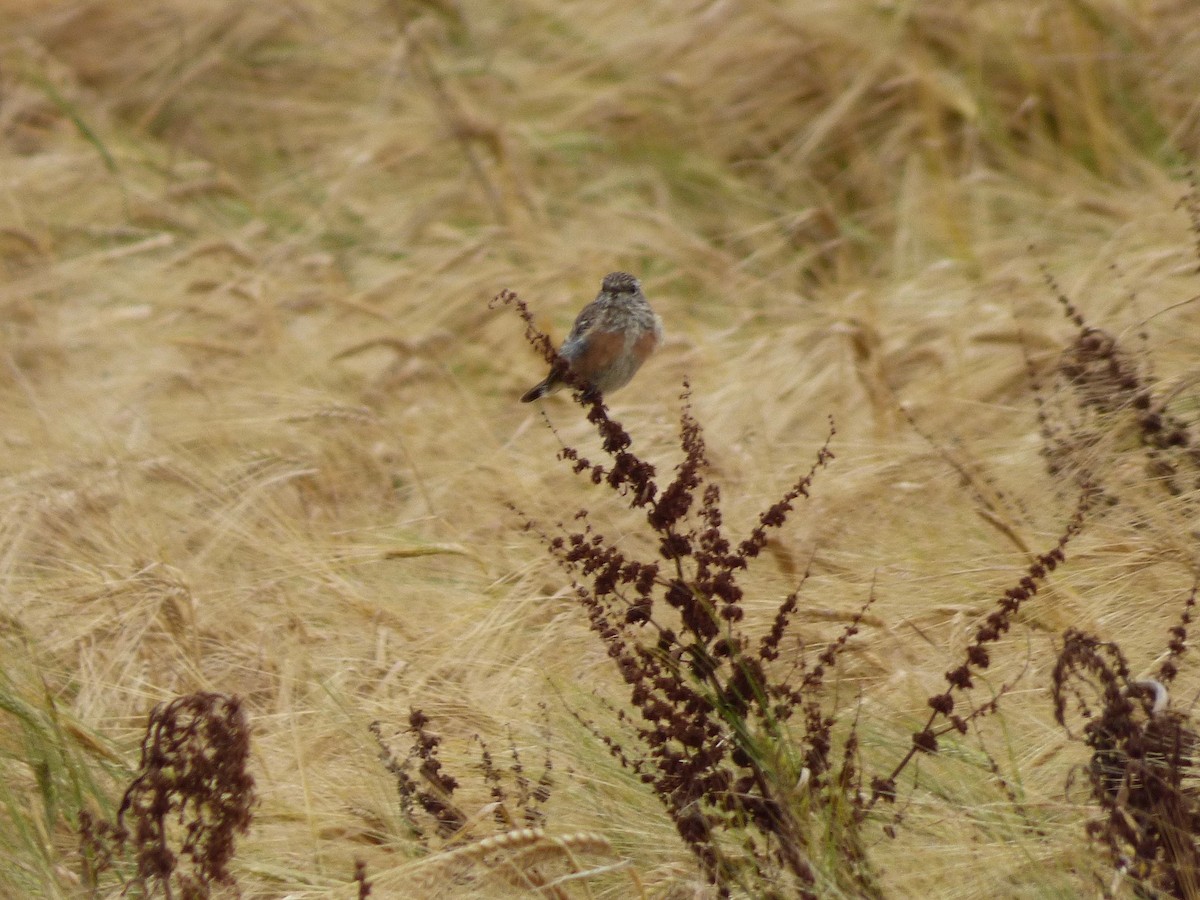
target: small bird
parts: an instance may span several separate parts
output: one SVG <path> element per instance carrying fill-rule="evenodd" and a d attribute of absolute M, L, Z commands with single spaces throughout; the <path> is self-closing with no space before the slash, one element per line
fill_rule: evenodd
<path fill-rule="evenodd" d="M 604 277 L 598 296 L 582 310 L 559 351 L 560 355 L 583 385 L 606 395 L 626 385 L 663 339 L 663 324 L 647 302 L 638 279 L 627 272 L 612 272 Z M 530 402 L 560 389 L 564 384 L 563 371 L 555 366 L 546 378 L 523 395 L 522 402 Z"/>

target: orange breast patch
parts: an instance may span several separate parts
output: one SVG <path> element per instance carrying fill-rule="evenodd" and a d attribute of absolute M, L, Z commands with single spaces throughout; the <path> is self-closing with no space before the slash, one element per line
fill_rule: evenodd
<path fill-rule="evenodd" d="M 654 351 L 658 341 L 656 334 L 653 330 L 648 330 L 641 335 L 635 343 L 633 347 L 633 356 L 639 365 L 647 359 L 650 354 Z"/>
<path fill-rule="evenodd" d="M 572 364 L 573 371 L 585 381 L 592 382 L 598 374 L 608 368 L 623 350 L 624 338 L 623 332 L 602 332 L 594 331 L 588 335 L 585 350 Z"/>

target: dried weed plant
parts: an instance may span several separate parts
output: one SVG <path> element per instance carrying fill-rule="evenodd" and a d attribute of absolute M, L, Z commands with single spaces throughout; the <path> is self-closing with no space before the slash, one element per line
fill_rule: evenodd
<path fill-rule="evenodd" d="M 854 810 L 844 801 L 858 783 L 856 739 L 852 729 L 839 750 L 834 743 L 834 716 L 822 704 L 822 686 L 871 601 L 816 658 L 781 659 L 790 620 L 799 603 L 800 586 L 779 603 L 769 632 L 756 638 L 747 626 L 739 575 L 759 555 L 833 456 L 827 439 L 810 470 L 761 515 L 756 526 L 736 544 L 724 528 L 719 485 L 708 481 L 705 444 L 699 422 L 692 416 L 686 384 L 679 437 L 684 456 L 669 484 L 660 485 L 654 466 L 631 450 L 633 440 L 607 409 L 600 394 L 575 384 L 575 397 L 599 435 L 609 465 L 594 463 L 564 444 L 559 455 L 575 472 L 618 493 L 633 510 L 643 510 L 657 558 L 640 558 L 601 533 L 583 508 L 574 516 L 575 527 L 560 523 L 561 535 L 541 535 L 551 553 L 573 577 L 575 597 L 624 681 L 635 716 L 618 709 L 615 718 L 635 736 L 637 749 L 585 722 L 615 757 L 652 789 L 710 882 L 726 897 L 735 885 L 759 896 L 816 896 L 820 879 L 813 857 L 817 834 L 808 809 L 821 809 L 843 865 L 833 877 L 870 896 L 877 892 L 860 840 Z M 537 330 L 528 307 L 516 294 L 505 290 L 492 303 L 514 306 L 525 322 L 527 338 L 552 367 L 564 368 L 548 337 Z M 802 723 L 796 730 L 787 724 L 794 716 Z"/>
<path fill-rule="evenodd" d="M 1194 584 L 1184 603 L 1179 623 L 1170 629 L 1167 653 L 1153 678 L 1134 679 L 1119 642 L 1102 640 L 1076 629 L 1068 629 L 1051 678 L 1055 720 L 1092 751 L 1085 773 L 1092 800 L 1100 814 L 1086 823 L 1087 834 L 1105 850 L 1115 870 L 1114 895 L 1118 878 L 1127 878 L 1154 895 L 1188 898 L 1200 895 L 1200 789 L 1195 770 L 1200 761 L 1200 736 L 1190 712 L 1170 708 L 1169 688 L 1177 672 L 1196 604 L 1197 588 Z M 1084 725 L 1078 735 L 1067 723 L 1070 708 Z"/>
<path fill-rule="evenodd" d="M 1200 491 L 1200 442 L 1196 441 L 1190 424 L 1171 412 L 1169 406 L 1174 396 L 1157 391 L 1137 353 L 1124 346 L 1118 336 L 1089 323 L 1078 307 L 1068 297 L 1048 269 L 1043 266 L 1043 278 L 1069 321 L 1077 329 L 1075 337 L 1059 358 L 1052 374 L 1062 388 L 1054 396 L 1060 398 L 1065 392 L 1071 399 L 1069 405 L 1055 404 L 1031 365 L 1030 371 L 1047 469 L 1052 476 L 1069 476 L 1079 484 L 1098 484 L 1106 474 L 1096 471 L 1096 465 L 1110 465 L 1124 456 L 1131 444 L 1143 457 L 1144 480 L 1157 485 L 1173 498 Z M 1111 507 L 1122 500 L 1115 488 L 1106 487 L 1102 501 Z"/>
<path fill-rule="evenodd" d="M 235 852 L 237 835 L 248 832 L 256 799 L 254 777 L 249 773 L 250 729 L 238 697 L 214 693 L 196 693 L 158 705 L 151 713 L 142 745 L 139 772 L 124 794 L 114 824 L 98 821 L 85 811 L 80 815 L 80 840 L 85 882 L 95 890 L 103 873 L 115 868 L 115 857 L 132 850 L 138 874 L 128 883 L 137 883 L 148 896 L 161 889 L 167 900 L 177 895 L 186 900 L 209 897 L 215 887 L 234 888 L 237 882 L 230 868 Z"/>
<path fill-rule="evenodd" d="M 613 709 L 615 721 L 634 737 L 635 747 L 591 722 L 583 722 L 613 755 L 652 789 L 711 884 L 725 897 L 736 888 L 761 897 L 817 897 L 832 889 L 856 896 L 878 896 L 881 890 L 866 853 L 862 826 L 878 800 L 895 801 L 898 778 L 919 753 L 936 754 L 940 735 L 953 731 L 965 734 L 971 721 L 995 711 L 1005 687 L 991 700 L 961 713 L 956 704 L 991 663 L 990 649 L 1010 628 L 1023 603 L 1030 601 L 1065 558 L 1065 547 L 1084 527 L 1095 492 L 1085 484 L 1075 511 L 1052 548 L 1038 555 L 978 628 L 959 665 L 945 673 L 946 689 L 928 698 L 929 718 L 889 774 L 870 778 L 870 794 L 863 790 L 856 718 L 838 728 L 847 710 L 838 706 L 835 689 L 838 662 L 875 597 L 872 593 L 836 638 L 814 655 L 790 629 L 808 573 L 778 604 L 768 630 L 756 636 L 746 614 L 741 578 L 832 459 L 833 426 L 810 469 L 765 511 L 742 539 L 731 537 L 723 519 L 720 485 L 710 480 L 704 433 L 691 411 L 689 390 L 685 381 L 679 439 L 683 456 L 670 483 L 661 484 L 654 466 L 632 450 L 632 439 L 595 392 L 576 384 L 575 398 L 596 430 L 609 463 L 599 465 L 564 443 L 558 455 L 576 473 L 617 493 L 632 510 L 642 512 L 654 556 L 641 556 L 602 533 L 585 507 L 553 535 L 525 519 L 573 580 L 574 597 L 625 683 L 632 712 Z M 526 338 L 552 367 L 562 365 L 547 336 L 537 329 L 527 306 L 513 291 L 502 291 L 492 305 L 513 306 L 525 322 Z"/>
<path fill-rule="evenodd" d="M 508 769 L 500 769 L 487 743 L 480 738 L 477 786 L 483 787 L 489 800 L 482 802 L 468 789 L 460 789 L 460 779 L 446 770 L 440 755 L 443 738 L 430 729 L 430 720 L 419 708 L 410 711 L 407 732 L 412 744 L 403 758 L 396 758 L 376 721 L 369 728 L 378 745 L 381 762 L 396 781 L 401 813 L 412 837 L 429 854 L 414 874 L 418 884 L 431 891 L 435 884 L 482 887 L 499 884 L 562 900 L 570 896 L 567 884 L 580 883 L 585 891 L 588 878 L 628 866 L 621 860 L 588 869 L 580 861 L 581 856 L 615 858 L 615 850 L 605 837 L 585 832 L 554 834 L 546 830 L 546 806 L 554 785 L 547 733 L 546 755 L 536 781 L 529 776 L 517 745 L 510 741 Z M 480 838 L 477 834 L 482 822 L 491 819 L 495 832 Z"/>
<path fill-rule="evenodd" d="M 1194 582 L 1152 677 L 1135 678 L 1120 640 L 1106 640 L 1076 627 L 1066 629 L 1050 685 L 1056 721 L 1092 751 L 1085 772 L 1091 800 L 1100 812 L 1086 823 L 1087 835 L 1103 848 L 1115 872 L 1109 893 L 1116 896 L 1121 879 L 1129 879 L 1137 896 L 1200 897 L 1200 783 L 1196 779 L 1200 739 L 1191 709 L 1171 708 L 1169 689 L 1179 672 L 1195 610 L 1199 582 Z M 1045 462 L 1051 475 L 1066 475 L 1083 484 L 1105 483 L 1097 492 L 1109 517 L 1155 535 L 1154 552 L 1158 557 L 1178 560 L 1196 572 L 1194 512 L 1200 489 L 1200 448 L 1192 424 L 1171 409 L 1182 387 L 1166 391 L 1153 382 L 1149 357 L 1129 349 L 1118 335 L 1092 325 L 1044 266 L 1043 278 L 1077 334 L 1056 362 L 1053 374 L 1059 388 L 1051 395 L 1035 375 L 1033 385 Z M 1196 252 L 1200 256 L 1200 195 L 1193 176 L 1190 190 L 1180 203 L 1189 213 Z M 1132 460 L 1123 470 L 1115 464 Z"/>
<path fill-rule="evenodd" d="M 370 880 L 369 882 L 366 863 L 360 859 L 356 859 L 354 868 L 353 879 L 356 886 L 356 892 L 357 900 L 367 900 L 371 893 L 372 887 Z"/>

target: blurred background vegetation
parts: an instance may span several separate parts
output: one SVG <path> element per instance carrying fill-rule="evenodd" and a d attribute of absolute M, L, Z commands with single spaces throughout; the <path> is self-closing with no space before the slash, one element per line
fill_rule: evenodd
<path fill-rule="evenodd" d="M 1195 420 L 1200 333 L 1195 229 L 1185 201 L 1200 131 L 1200 8 L 1186 0 L 1006 0 L 648 3 L 159 0 L 155 3 L 0 0 L 0 719 L 0 893 L 11 896 L 116 896 L 120 887 L 84 883 L 75 828 L 81 809 L 110 818 L 130 777 L 149 709 L 181 693 L 217 690 L 244 698 L 261 803 L 233 864 L 244 897 L 355 897 L 354 859 L 363 859 L 378 896 L 521 896 L 529 892 L 478 865 L 447 864 L 412 840 L 368 724 L 401 744 L 411 705 L 431 716 L 447 763 L 469 773 L 480 757 L 473 735 L 555 761 L 547 833 L 601 835 L 609 846 L 567 896 L 705 897 L 699 871 L 655 801 L 571 715 L 599 716 L 616 680 L 563 575 L 509 507 L 551 524 L 587 505 L 620 535 L 635 519 L 555 460 L 559 442 L 519 394 L 543 374 L 513 315 L 487 306 L 501 288 L 518 291 L 557 340 L 609 270 L 635 272 L 666 325 L 667 342 L 611 407 L 662 473 L 677 463 L 679 393 L 687 376 L 732 527 L 742 529 L 809 465 L 835 417 L 835 460 L 747 584 L 765 619 L 813 558 L 795 629 L 806 647 L 822 647 L 874 591 L 878 602 L 840 663 L 844 713 L 857 718 L 865 769 L 890 768 L 990 604 L 1062 530 L 1076 503 L 1072 480 L 1046 472 L 1033 384 L 1064 423 L 1087 419 L 1055 370 L 1075 332 L 1043 278 L 1047 270 L 1090 322 L 1119 337 L 1176 415 Z M 1120 642 L 1136 670 L 1160 656 L 1195 572 L 1194 490 L 1168 493 L 1116 411 L 1075 448 L 1122 503 L 1091 521 L 1049 586 L 997 648 L 980 703 L 1011 682 L 997 713 L 902 784 L 899 806 L 869 824 L 868 851 L 887 897 L 1080 896 L 1110 885 L 1111 867 L 1086 839 L 1087 797 L 1069 779 L 1087 754 L 1054 723 L 1047 678 L 1063 628 L 1074 625 Z M 541 407 L 567 441 L 594 448 L 579 410 L 559 396 Z M 1196 689 L 1187 656 L 1176 690 Z"/>

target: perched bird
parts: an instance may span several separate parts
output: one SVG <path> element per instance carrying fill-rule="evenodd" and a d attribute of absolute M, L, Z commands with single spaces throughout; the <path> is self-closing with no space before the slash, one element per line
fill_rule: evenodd
<path fill-rule="evenodd" d="M 641 365 L 663 340 L 662 322 L 648 304 L 637 278 L 626 272 L 614 272 L 605 276 L 598 296 L 581 311 L 558 353 L 583 385 L 606 395 L 627 384 Z M 521 397 L 522 402 L 530 402 L 560 389 L 564 383 L 562 370 L 556 367 L 539 383 Z"/>

